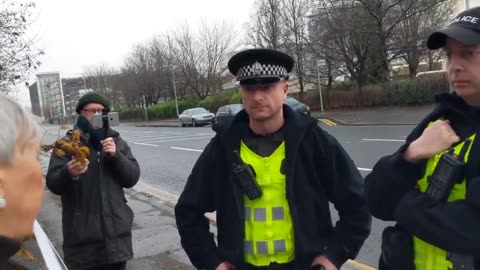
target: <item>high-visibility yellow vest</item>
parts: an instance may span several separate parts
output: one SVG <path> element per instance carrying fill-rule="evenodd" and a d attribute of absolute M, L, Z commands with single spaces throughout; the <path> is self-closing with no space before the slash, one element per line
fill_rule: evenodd
<path fill-rule="evenodd" d="M 286 195 L 286 179 L 285 175 L 281 173 L 281 168 L 282 162 L 285 158 L 285 142 L 282 142 L 278 148 L 268 157 L 262 157 L 258 155 L 241 142 L 240 154 L 243 161 L 252 166 L 255 172 L 257 181 L 264 194 L 259 198 L 251 201 L 246 195 L 244 196 L 245 220 L 244 257 L 245 261 L 250 264 L 256 266 L 268 266 L 271 262 L 282 263 L 287 263 L 293 261 L 294 257 L 294 241 L 293 226 L 289 207 Z"/>
<path fill-rule="evenodd" d="M 416 270 L 448 270 L 453 268 L 452 262 L 448 260 L 446 251 L 430 244 L 414 236 L 413 238 L 414 248 L 414 262 Z M 428 177 L 431 176 L 442 155 L 448 151 L 448 150 L 438 154 L 427 161 L 426 170 L 423 178 L 418 181 L 419 188 L 422 192 L 426 191 L 428 184 Z M 461 183 L 455 183 L 451 192 L 448 198 L 449 202 L 465 199 L 466 193 L 466 182 L 464 178 Z M 473 142 L 475 139 L 476 133 L 469 138 L 472 142 L 466 152 L 464 160 L 467 164 Z M 465 141 L 463 141 L 454 148 L 454 154 L 457 156 L 464 145 Z"/>

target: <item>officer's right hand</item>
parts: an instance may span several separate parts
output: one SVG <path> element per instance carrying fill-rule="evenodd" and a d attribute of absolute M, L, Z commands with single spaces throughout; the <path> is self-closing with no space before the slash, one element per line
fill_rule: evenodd
<path fill-rule="evenodd" d="M 459 141 L 460 139 L 456 133 L 452 129 L 448 120 L 437 120 L 430 126 L 425 129 L 420 137 L 416 140 L 411 143 L 407 149 L 404 154 L 405 159 L 409 161 L 417 161 L 423 159 L 428 159 L 443 151 L 450 149 L 451 145 Z"/>
<path fill-rule="evenodd" d="M 71 160 L 71 161 L 67 163 L 67 168 L 70 175 L 70 176 L 74 178 L 79 176 L 86 172 L 88 168 L 89 162 L 87 158 L 86 163 L 87 164 L 83 165 L 74 159 Z"/>
<path fill-rule="evenodd" d="M 217 266 L 216 270 L 234 270 L 236 269 L 235 266 L 234 266 L 230 263 L 227 261 L 222 262 L 220 265 Z"/>

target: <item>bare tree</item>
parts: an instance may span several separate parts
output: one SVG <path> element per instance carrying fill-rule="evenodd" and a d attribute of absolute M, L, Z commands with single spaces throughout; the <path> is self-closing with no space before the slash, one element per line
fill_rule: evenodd
<path fill-rule="evenodd" d="M 283 37 L 284 41 L 283 46 L 286 52 L 293 56 L 295 63 L 295 67 L 293 72 L 298 82 L 299 89 L 300 89 L 299 97 L 302 102 L 306 84 L 310 75 L 308 66 L 311 59 L 310 48 L 308 45 L 308 25 L 309 21 L 308 14 L 312 7 L 312 0 L 282 0 L 282 10 L 281 15 L 285 30 Z"/>
<path fill-rule="evenodd" d="M 372 33 L 371 37 L 376 43 L 376 47 L 374 59 L 378 67 L 372 75 L 378 80 L 385 81 L 389 79 L 389 65 L 391 60 L 397 58 L 403 50 L 398 48 L 394 38 L 399 28 L 407 20 L 411 17 L 428 11 L 435 8 L 438 4 L 446 2 L 453 2 L 448 0 L 357 0 L 368 13 L 372 20 Z"/>
<path fill-rule="evenodd" d="M 435 55 L 426 48 L 426 42 L 429 35 L 435 30 L 443 25 L 450 20 L 450 17 L 459 1 L 457 0 L 440 2 L 436 0 L 423 0 L 423 2 L 433 2 L 434 5 L 429 9 L 418 12 L 416 11 L 417 7 L 413 7 L 406 16 L 404 20 L 400 21 L 398 29 L 392 38 L 393 42 L 399 46 L 399 53 L 400 55 L 408 65 L 410 76 L 414 77 L 416 74 L 421 61 L 428 60 L 429 66 L 429 70 L 433 68 L 434 59 Z"/>
<path fill-rule="evenodd" d="M 130 91 L 134 92 L 137 97 L 137 105 L 141 106 L 144 102 L 144 98 L 147 107 L 158 103 L 158 101 L 161 97 L 161 91 L 156 86 L 156 62 L 153 56 L 151 47 L 147 45 L 137 45 L 132 53 L 127 58 L 124 63 L 123 71 L 130 75 L 131 78 L 135 84 L 135 88 L 130 90 Z"/>
<path fill-rule="evenodd" d="M 26 81 L 30 72 L 36 69 L 41 64 L 37 57 L 44 54 L 42 50 L 36 47 L 32 38 L 27 34 L 27 30 L 31 23 L 31 14 L 32 10 L 35 6 L 34 2 L 26 1 L 0 0 L 0 92 L 7 93 L 13 90 L 12 86 L 22 81 Z"/>
<path fill-rule="evenodd" d="M 221 74 L 226 70 L 226 54 L 232 50 L 235 46 L 235 39 L 237 34 L 232 25 L 226 22 L 209 24 L 201 21 L 198 32 L 198 36 L 193 35 L 192 31 L 189 26 L 185 24 L 174 33 L 175 47 L 175 54 L 178 58 L 185 81 L 185 86 L 189 88 L 193 93 L 201 99 L 203 99 L 211 93 L 216 93 L 221 91 Z"/>
<path fill-rule="evenodd" d="M 109 66 L 105 64 L 90 66 L 84 69 L 83 76 L 87 89 L 92 89 L 103 94 L 111 101 L 114 108 L 120 103 L 119 97 L 119 93 L 115 87 L 114 87 L 116 76 L 118 73 L 114 68 Z"/>
<path fill-rule="evenodd" d="M 257 0 L 254 4 L 254 12 L 251 17 L 251 21 L 247 24 L 249 40 L 248 42 L 256 47 L 278 49 L 282 46 L 282 32 L 285 30 L 281 16 L 281 8 L 282 0 Z"/>
<path fill-rule="evenodd" d="M 335 48 L 334 34 L 329 28 L 324 26 L 329 25 L 328 20 L 328 16 L 326 16 L 324 11 L 321 7 L 317 6 L 311 9 L 313 10 L 309 16 L 309 31 L 307 41 L 311 51 L 314 58 L 310 68 L 315 70 L 311 72 L 318 72 L 321 78 L 327 78 L 326 93 L 327 99 L 329 98 L 334 79 L 343 74 L 338 70 L 342 65 L 341 59 L 335 57 L 337 52 L 331 48 Z M 325 60 L 325 67 L 319 67 L 318 65 L 318 60 Z"/>
<path fill-rule="evenodd" d="M 330 64 L 332 69 L 336 69 L 338 73 L 342 73 L 350 78 L 357 83 L 359 90 L 370 80 L 369 74 L 372 69 L 371 56 L 374 50 L 373 41 L 369 35 L 370 31 L 370 21 L 365 16 L 364 10 L 356 1 L 350 0 L 321 0 L 317 2 L 318 4 L 316 18 L 313 23 L 321 24 L 317 27 L 323 29 L 319 34 L 324 38 L 319 41 L 325 42 L 319 46 L 322 46 L 322 52 L 326 57 L 327 61 L 327 65 Z"/>

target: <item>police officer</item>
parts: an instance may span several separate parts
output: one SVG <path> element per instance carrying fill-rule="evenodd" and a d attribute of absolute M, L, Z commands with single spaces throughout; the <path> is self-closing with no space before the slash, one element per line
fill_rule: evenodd
<path fill-rule="evenodd" d="M 448 82 L 455 88 L 455 93 L 444 93 L 436 97 L 438 105 L 413 131 L 408 137 L 405 144 L 394 154 L 381 158 L 366 179 L 369 208 L 374 216 L 384 220 L 393 220 L 397 222 L 397 226 L 388 228 L 383 232 L 382 255 L 380 261 L 380 269 L 424 270 L 431 269 L 439 270 L 456 269 L 480 269 L 480 139 L 476 138 L 480 130 L 480 7 L 461 12 L 449 26 L 430 35 L 427 45 L 430 50 L 442 49 L 446 56 Z"/>
<path fill-rule="evenodd" d="M 283 104 L 288 94 L 288 74 L 294 66 L 294 61 L 289 55 L 271 49 L 251 49 L 237 53 L 229 60 L 228 67 L 231 73 L 235 75 L 242 89 L 244 110 L 238 113 L 231 122 L 217 129 L 217 134 L 207 146 L 196 163 L 175 208 L 176 219 L 182 245 L 194 266 L 200 269 L 217 270 L 275 269 L 304 270 L 314 266 L 318 269 L 340 269 L 347 259 L 355 257 L 370 231 L 371 217 L 367 210 L 363 181 L 353 162 L 335 139 L 320 128 L 315 119 L 296 112 Z M 209 231 L 209 223 L 203 214 L 216 211 L 218 235 L 218 245 Z M 340 219 L 334 228 L 330 215 L 329 202 L 333 202 L 339 213 Z"/>

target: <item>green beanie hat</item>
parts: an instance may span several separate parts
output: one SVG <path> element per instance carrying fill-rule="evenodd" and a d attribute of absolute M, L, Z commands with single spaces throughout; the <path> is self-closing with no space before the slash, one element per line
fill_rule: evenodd
<path fill-rule="evenodd" d="M 84 107 L 86 105 L 90 103 L 95 103 L 103 105 L 105 108 L 110 109 L 110 104 L 108 100 L 101 94 L 97 92 L 89 92 L 82 96 L 79 100 L 76 110 L 77 113 L 80 114 L 80 112 Z"/>

